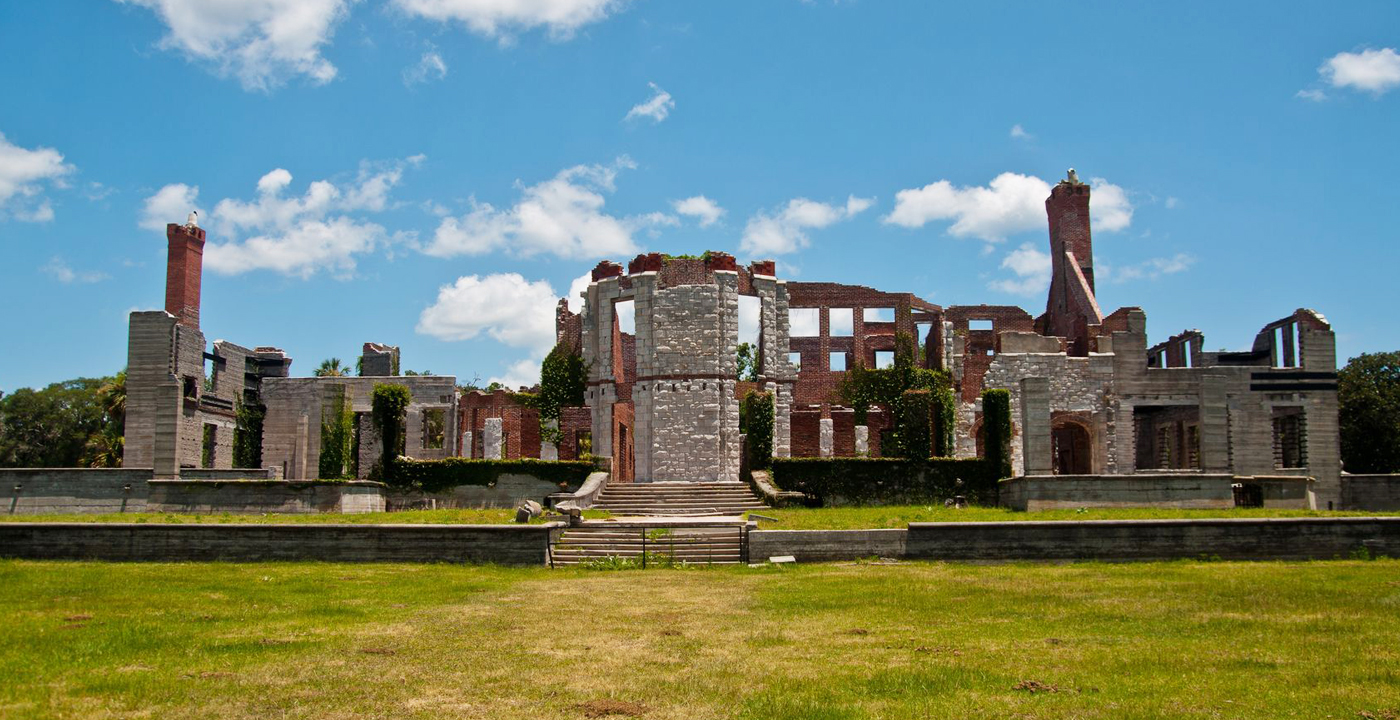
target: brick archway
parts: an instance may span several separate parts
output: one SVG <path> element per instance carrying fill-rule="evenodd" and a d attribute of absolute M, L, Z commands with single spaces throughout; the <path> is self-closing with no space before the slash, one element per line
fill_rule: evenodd
<path fill-rule="evenodd" d="M 1062 415 L 1052 419 L 1052 467 L 1055 475 L 1076 475 L 1093 474 L 1093 431 L 1084 419 L 1074 415 Z"/>

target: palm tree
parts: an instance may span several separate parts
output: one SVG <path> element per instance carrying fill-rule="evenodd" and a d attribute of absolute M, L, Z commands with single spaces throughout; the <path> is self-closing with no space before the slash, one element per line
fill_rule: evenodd
<path fill-rule="evenodd" d="M 342 377 L 346 375 L 347 368 L 343 366 L 340 359 L 333 357 L 322 362 L 318 368 L 314 371 L 314 375 L 318 377 Z"/>

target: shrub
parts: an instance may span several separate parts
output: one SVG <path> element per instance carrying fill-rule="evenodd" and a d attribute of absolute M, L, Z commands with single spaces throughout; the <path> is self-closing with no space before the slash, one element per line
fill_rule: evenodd
<path fill-rule="evenodd" d="M 931 456 L 931 422 L 932 396 L 929 390 L 907 390 L 902 394 L 897 421 L 897 442 L 899 455 L 912 459 L 923 459 Z"/>
<path fill-rule="evenodd" d="M 950 380 L 947 372 L 917 367 L 918 349 L 912 336 L 899 332 L 896 337 L 896 354 L 894 367 L 881 369 L 867 369 L 858 361 L 845 372 L 837 388 L 837 396 L 841 403 L 854 409 L 854 422 L 859 425 L 867 424 L 867 412 L 871 406 L 877 406 L 890 410 L 895 417 L 899 417 L 899 404 L 905 391 L 913 389 L 935 390 L 950 387 Z"/>
<path fill-rule="evenodd" d="M 1009 391 L 1004 389 L 988 389 L 982 393 L 984 453 L 986 458 L 999 472 L 998 478 L 1011 477 L 1011 457 L 1010 444 L 1012 428 Z"/>
<path fill-rule="evenodd" d="M 394 465 L 397 458 L 404 454 L 406 438 L 405 427 L 406 410 L 411 402 L 411 393 L 406 386 L 394 384 L 375 384 L 372 396 L 372 422 L 382 441 L 382 457 L 379 475 L 387 482 L 398 485 L 399 481 Z"/>
<path fill-rule="evenodd" d="M 938 502 L 962 494 L 973 504 L 994 505 L 998 502 L 998 475 L 994 465 L 984 459 L 930 458 L 926 459 L 870 458 L 774 458 L 772 474 L 774 484 L 784 490 L 803 492 L 815 498 L 822 504 L 904 504 Z"/>
<path fill-rule="evenodd" d="M 746 428 L 749 464 L 752 469 L 764 469 L 770 467 L 773 451 L 774 405 L 772 394 L 749 391 L 741 404 L 741 417 Z"/>
<path fill-rule="evenodd" d="M 394 484 L 431 493 L 446 491 L 458 486 L 488 486 L 494 484 L 500 475 L 513 474 L 534 476 L 544 481 L 571 486 L 580 485 L 594 469 L 593 463 L 585 461 L 549 461 L 530 458 L 515 460 L 490 460 L 453 457 L 439 460 L 398 460 L 394 466 Z"/>
<path fill-rule="evenodd" d="M 249 405 L 239 401 L 235 408 L 236 422 L 233 444 L 233 468 L 260 468 L 262 460 L 262 433 L 266 410 L 263 405 Z"/>

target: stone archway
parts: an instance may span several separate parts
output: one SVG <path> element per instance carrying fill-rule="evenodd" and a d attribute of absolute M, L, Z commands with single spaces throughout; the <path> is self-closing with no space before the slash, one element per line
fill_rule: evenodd
<path fill-rule="evenodd" d="M 1052 422 L 1052 462 L 1053 472 L 1058 475 L 1084 475 L 1093 473 L 1092 442 L 1092 433 L 1086 425 L 1072 418 L 1059 418 Z"/>

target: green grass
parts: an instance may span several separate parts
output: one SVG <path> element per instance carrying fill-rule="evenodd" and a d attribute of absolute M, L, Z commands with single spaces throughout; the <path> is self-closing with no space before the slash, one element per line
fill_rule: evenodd
<path fill-rule="evenodd" d="M 759 529 L 854 529 L 903 528 L 910 522 L 1074 521 L 1091 520 L 1217 518 L 1334 517 L 1400 515 L 1396 513 L 1356 512 L 1246 508 L 1214 510 L 1190 510 L 1159 508 L 1098 509 L 1094 508 L 1029 512 L 1019 512 L 1004 508 L 970 507 L 961 510 L 932 505 L 926 506 L 890 506 L 769 509 L 757 512 L 776 521 L 759 521 Z"/>
<path fill-rule="evenodd" d="M 92 514 L 0 515 L 0 522 L 72 522 L 157 524 L 168 523 L 225 524 L 235 523 L 270 524 L 495 524 L 514 523 L 515 509 L 452 509 L 448 510 L 423 510 L 354 514 L 229 514 L 127 513 Z M 610 517 L 606 511 L 585 511 L 585 517 L 596 519 Z M 537 524 L 559 519 L 545 516 L 535 518 L 531 522 Z"/>
<path fill-rule="evenodd" d="M 1400 710 L 1400 560 L 1301 563 L 1176 563 L 975 566 L 922 563 L 609 572 L 433 565 L 240 564 L 124 564 L 0 561 L 0 712 L 2 717 L 399 718 L 582 718 L 601 701 L 642 705 L 644 718 L 1216 718 L 1351 718 Z"/>

